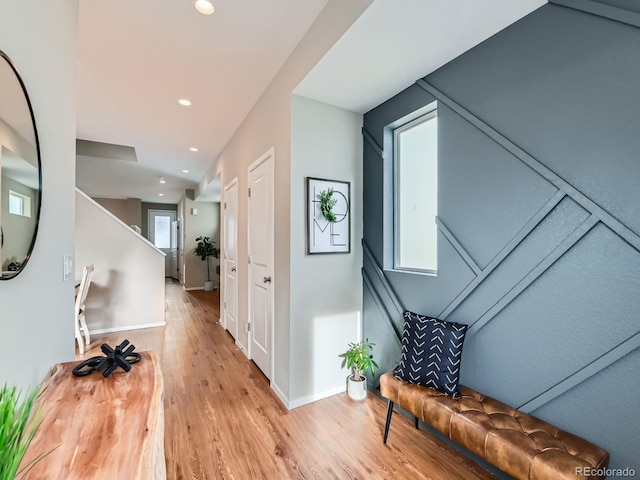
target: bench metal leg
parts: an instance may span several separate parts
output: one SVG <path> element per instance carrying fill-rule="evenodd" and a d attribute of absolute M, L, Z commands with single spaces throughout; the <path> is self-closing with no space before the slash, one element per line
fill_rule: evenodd
<path fill-rule="evenodd" d="M 414 421 L 416 430 L 417 429 L 419 429 L 419 420 L 417 416 L 414 416 Z"/>
<path fill-rule="evenodd" d="M 386 420 L 385 430 L 384 432 L 383 443 L 386 444 L 392 415 L 393 411 L 394 404 L 392 401 L 388 400 L 388 408 Z"/>

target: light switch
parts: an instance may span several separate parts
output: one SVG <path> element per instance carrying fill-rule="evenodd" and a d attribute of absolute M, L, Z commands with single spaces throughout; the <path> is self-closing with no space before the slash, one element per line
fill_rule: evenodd
<path fill-rule="evenodd" d="M 63 280 L 66 281 L 71 280 L 73 277 L 73 257 L 71 256 L 66 256 L 66 254 L 63 258 Z"/>

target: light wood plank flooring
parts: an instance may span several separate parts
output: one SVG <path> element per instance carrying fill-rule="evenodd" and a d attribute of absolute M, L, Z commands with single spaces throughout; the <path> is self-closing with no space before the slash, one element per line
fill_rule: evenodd
<path fill-rule="evenodd" d="M 410 420 L 398 413 L 394 416 L 387 446 L 382 441 L 387 403 L 371 393 L 364 402 L 351 401 L 344 393 L 289 411 L 283 407 L 259 369 L 238 350 L 232 338 L 218 323 L 219 313 L 217 292 L 186 292 L 176 283 L 166 283 L 166 327 L 95 336 L 83 358 L 100 354 L 100 345 L 105 342 L 113 346 L 126 338 L 140 351 L 152 349 L 160 355 L 165 385 L 165 450 L 168 480 L 197 479 L 404 479 L 465 480 L 495 478 L 422 429 L 417 431 Z"/>

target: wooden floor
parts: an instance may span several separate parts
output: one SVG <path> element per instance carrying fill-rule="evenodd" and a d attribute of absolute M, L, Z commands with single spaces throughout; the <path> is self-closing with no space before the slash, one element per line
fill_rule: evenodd
<path fill-rule="evenodd" d="M 422 429 L 417 431 L 410 420 L 395 413 L 387 445 L 381 443 L 387 404 L 371 393 L 364 402 L 355 402 L 342 393 L 290 411 L 285 409 L 258 368 L 235 345 L 233 339 L 218 323 L 219 313 L 217 292 L 186 292 L 175 282 L 166 285 L 166 327 L 100 335 L 93 338 L 90 348 L 81 358 L 101 354 L 99 347 L 104 342 L 114 345 L 127 338 L 139 351 L 153 349 L 160 355 L 165 385 L 165 450 L 168 479 L 424 479 L 490 479 L 495 478 Z"/>

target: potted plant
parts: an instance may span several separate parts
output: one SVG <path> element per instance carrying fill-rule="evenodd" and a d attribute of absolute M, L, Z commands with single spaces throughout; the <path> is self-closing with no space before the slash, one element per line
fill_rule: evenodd
<path fill-rule="evenodd" d="M 352 399 L 359 400 L 366 398 L 367 392 L 367 388 L 366 379 L 363 374 L 368 369 L 373 377 L 378 366 L 373 357 L 373 348 L 374 344 L 367 339 L 357 343 L 349 343 L 349 347 L 346 352 L 340 355 L 344 359 L 342 363 L 342 367 L 346 366 L 352 370 L 352 374 L 348 376 L 347 383 L 347 392 Z"/>
<path fill-rule="evenodd" d="M 196 237 L 196 242 L 198 242 L 194 251 L 195 255 L 201 258 L 202 261 L 206 262 L 207 272 L 207 279 L 204 286 L 204 291 L 212 291 L 214 287 L 210 278 L 209 257 L 213 257 L 218 259 L 220 250 L 212 245 L 216 242 L 210 240 L 210 238 L 205 236 Z"/>
<path fill-rule="evenodd" d="M 31 462 L 18 471 L 24 455 L 41 423 L 37 414 L 39 410 L 36 406 L 36 398 L 39 393 L 39 388 L 34 389 L 21 400 L 21 394 L 15 386 L 11 387 L 5 385 L 0 388 L 0 480 L 11 480 L 27 473 L 31 467 L 45 455 L 38 456 Z"/>

